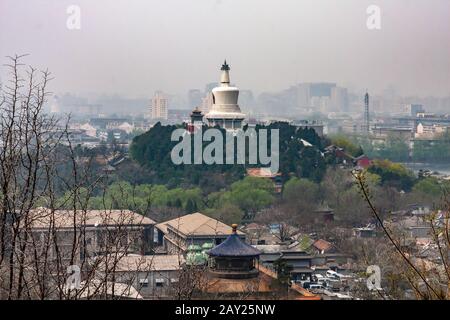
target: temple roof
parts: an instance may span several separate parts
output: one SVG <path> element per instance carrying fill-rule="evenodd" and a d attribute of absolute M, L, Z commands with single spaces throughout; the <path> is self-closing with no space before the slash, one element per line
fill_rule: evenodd
<path fill-rule="evenodd" d="M 223 242 L 217 246 L 207 252 L 210 256 L 229 257 L 254 257 L 258 256 L 262 253 L 257 249 L 241 240 L 239 236 L 237 235 L 236 230 L 236 225 L 233 225 L 233 233 Z"/>

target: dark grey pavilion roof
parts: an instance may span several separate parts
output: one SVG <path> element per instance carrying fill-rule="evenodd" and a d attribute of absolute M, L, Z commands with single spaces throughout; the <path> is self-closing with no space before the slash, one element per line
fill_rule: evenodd
<path fill-rule="evenodd" d="M 258 257 L 262 252 L 241 240 L 239 236 L 235 233 L 233 233 L 223 242 L 217 246 L 207 252 L 210 256 L 223 257 Z"/>

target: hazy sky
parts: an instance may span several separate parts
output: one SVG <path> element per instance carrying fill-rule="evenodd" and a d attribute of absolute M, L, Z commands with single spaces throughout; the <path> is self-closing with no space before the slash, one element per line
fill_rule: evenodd
<path fill-rule="evenodd" d="M 373 92 L 380 92 L 391 83 L 402 95 L 450 95 L 450 0 L 307 0 L 93 0 L 0 0 L 0 57 L 17 53 L 31 53 L 25 61 L 39 67 L 49 67 L 55 78 L 51 86 L 54 92 L 122 94 L 128 96 L 151 96 L 154 90 L 160 89 L 166 92 L 184 94 L 191 88 L 204 88 L 205 83 L 219 80 L 219 68 L 225 57 L 230 62 L 232 82 L 242 89 L 250 89 L 256 92 L 282 90 L 297 82 L 330 81 L 354 88 L 367 88 Z M 81 8 L 81 30 L 70 30 L 66 27 L 67 7 L 73 3 Z M 367 30 L 367 7 L 373 3 L 381 8 L 381 30 Z"/>

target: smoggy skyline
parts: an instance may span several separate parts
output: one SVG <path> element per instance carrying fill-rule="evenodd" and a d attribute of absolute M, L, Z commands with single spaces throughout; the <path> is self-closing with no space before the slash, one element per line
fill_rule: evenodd
<path fill-rule="evenodd" d="M 284 0 L 280 1 L 252 0 L 171 0 L 159 1 L 121 0 L 115 1 L 93 0 L 0 0 L 0 55 L 4 64 L 6 55 L 30 53 L 23 61 L 41 68 L 49 68 L 55 78 L 51 84 L 51 90 L 56 93 L 69 92 L 77 93 L 118 94 L 129 96 L 151 96 L 156 89 L 175 94 L 185 94 L 187 90 L 194 88 L 203 89 L 206 83 L 218 81 L 220 65 L 225 57 L 231 66 L 231 81 L 242 89 L 249 89 L 255 92 L 283 90 L 296 83 L 321 81 L 334 82 L 352 89 L 368 88 L 371 92 L 380 93 L 388 86 L 393 86 L 400 95 L 437 96 L 450 96 L 450 0 L 387 0 L 383 1 L 347 0 L 343 1 L 323 0 Z M 369 30 L 366 25 L 368 6 L 373 4 L 381 8 L 381 30 Z M 66 11 L 69 5 L 78 5 L 81 10 L 81 30 L 70 30 L 65 26 L 69 15 Z M 0 76 L 5 79 L 5 67 L 1 66 Z"/>

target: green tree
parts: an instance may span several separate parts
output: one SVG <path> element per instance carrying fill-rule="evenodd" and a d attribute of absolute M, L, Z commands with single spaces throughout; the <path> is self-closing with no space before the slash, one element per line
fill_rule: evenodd
<path fill-rule="evenodd" d="M 388 159 L 392 161 L 398 161 L 403 162 L 409 160 L 409 147 L 406 141 L 402 138 L 390 135 L 386 139 L 386 140 L 380 147 L 378 151 L 378 156 L 384 159 Z"/>
<path fill-rule="evenodd" d="M 298 224 L 310 223 L 314 221 L 315 216 L 315 212 L 320 202 L 319 185 L 307 179 L 300 179 L 293 176 L 285 185 L 283 190 L 284 210 L 288 212 L 290 216 L 295 216 Z"/>
<path fill-rule="evenodd" d="M 341 135 L 335 135 L 330 137 L 331 143 L 337 146 L 342 148 L 347 152 L 354 157 L 357 157 L 363 154 L 363 151 L 361 147 L 353 142 L 352 140 L 345 136 Z"/>
<path fill-rule="evenodd" d="M 221 207 L 217 208 L 207 209 L 206 214 L 227 224 L 234 224 L 232 223 L 240 224 L 244 215 L 244 212 L 237 206 L 231 203 L 226 203 Z"/>
<path fill-rule="evenodd" d="M 283 190 L 283 197 L 286 201 L 299 202 L 297 201 L 312 203 L 317 201 L 319 197 L 319 185 L 307 179 L 301 179 L 294 177 L 287 181 Z"/>
<path fill-rule="evenodd" d="M 413 161 L 422 162 L 427 162 L 446 163 L 450 162 L 450 131 L 445 132 L 441 136 L 436 139 L 431 141 L 427 140 L 415 140 L 413 148 Z"/>
<path fill-rule="evenodd" d="M 191 199 L 188 199 L 188 200 L 185 207 L 185 211 L 189 214 L 197 212 L 198 210 L 196 203 Z"/>
<path fill-rule="evenodd" d="M 433 177 L 426 177 L 428 178 L 419 179 L 412 189 L 415 192 L 417 192 L 429 195 L 435 196 L 440 195 L 443 190 L 446 186 L 446 184 L 440 183 L 441 182 L 437 179 Z"/>
<path fill-rule="evenodd" d="M 380 176 L 382 185 L 392 186 L 405 191 L 410 191 L 416 179 L 413 173 L 401 164 L 392 162 L 388 160 L 374 160 L 372 165 L 368 168 L 368 172 Z"/>

